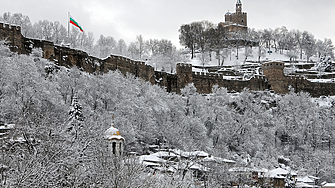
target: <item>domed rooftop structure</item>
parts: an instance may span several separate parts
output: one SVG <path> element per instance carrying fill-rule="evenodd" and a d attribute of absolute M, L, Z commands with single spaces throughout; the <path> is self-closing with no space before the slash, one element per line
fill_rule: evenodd
<path fill-rule="evenodd" d="M 108 129 L 105 131 L 104 138 L 110 140 L 114 140 L 112 139 L 119 140 L 124 140 L 124 139 L 121 135 L 118 129 L 114 127 L 114 124 L 112 124 L 112 126 Z"/>
<path fill-rule="evenodd" d="M 225 15 L 230 15 L 232 14 L 228 11 Z"/>
<path fill-rule="evenodd" d="M 114 127 L 114 115 L 113 117 L 112 126 L 108 129 L 106 130 L 104 134 L 104 138 L 107 140 L 108 144 L 108 148 L 109 150 L 111 155 L 116 156 L 122 156 L 124 148 L 124 139 L 121 135 L 119 130 L 118 129 Z"/>

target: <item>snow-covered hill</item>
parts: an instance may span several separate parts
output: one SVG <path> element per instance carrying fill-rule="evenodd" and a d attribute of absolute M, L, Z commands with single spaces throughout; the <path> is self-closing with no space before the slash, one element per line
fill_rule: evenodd
<path fill-rule="evenodd" d="M 287 55 L 289 52 L 284 50 L 283 52 L 276 51 L 275 48 L 266 49 L 261 47 L 261 49 L 258 47 L 247 48 L 243 47 L 238 49 L 235 48 L 227 49 L 224 60 L 222 65 L 222 55 L 220 61 L 220 65 L 225 66 L 233 66 L 259 62 L 278 61 L 282 61 L 286 62 L 290 61 L 290 57 Z M 196 53 L 194 58 L 189 63 L 195 66 L 203 66 L 207 67 L 214 66 L 219 66 L 218 58 L 217 58 L 215 53 L 212 53 L 212 58 L 207 57 L 203 58 L 203 55 L 200 53 Z M 302 55 L 302 59 L 296 57 L 295 61 L 301 64 L 307 63 L 307 59 L 306 55 Z M 310 57 L 310 61 L 317 62 L 318 58 L 314 57 Z M 200 59 L 205 59 L 205 64 L 202 60 Z M 298 53 L 296 56 L 299 57 Z"/>

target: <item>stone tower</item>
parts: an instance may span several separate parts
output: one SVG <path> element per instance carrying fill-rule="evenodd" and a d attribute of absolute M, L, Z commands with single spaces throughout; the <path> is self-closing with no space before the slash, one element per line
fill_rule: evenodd
<path fill-rule="evenodd" d="M 269 63 L 265 63 L 262 65 L 263 73 L 266 77 L 267 78 L 269 83 L 268 87 L 270 88 L 267 88 L 273 90 L 277 93 L 279 93 L 283 94 L 288 92 L 288 88 L 285 83 L 285 79 L 284 72 L 285 63 L 281 62 L 267 62 Z"/>
<path fill-rule="evenodd" d="M 242 10 L 242 4 L 240 0 L 237 0 L 236 7 L 236 13 L 240 12 L 241 14 Z"/>
<path fill-rule="evenodd" d="M 118 129 L 114 127 L 114 123 L 112 121 L 112 125 L 107 131 L 106 129 L 104 137 L 108 142 L 108 149 L 110 153 L 111 156 L 121 156 L 123 155 L 124 145 L 124 139 L 121 135 Z"/>
<path fill-rule="evenodd" d="M 223 26 L 230 32 L 244 31 L 246 32 L 248 28 L 247 25 L 247 14 L 246 12 L 242 12 L 242 5 L 241 0 L 237 0 L 236 6 L 236 10 L 234 13 L 230 13 L 229 10 L 225 15 L 225 22 L 218 23 Z"/>
<path fill-rule="evenodd" d="M 180 89 L 184 88 L 186 85 L 193 82 L 192 70 L 192 66 L 193 65 L 189 64 L 178 63 L 176 66 L 177 84 L 177 91 L 180 91 Z"/>

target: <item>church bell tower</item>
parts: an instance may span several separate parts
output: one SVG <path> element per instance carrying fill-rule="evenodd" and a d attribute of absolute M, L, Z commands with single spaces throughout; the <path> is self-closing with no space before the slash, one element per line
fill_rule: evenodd
<path fill-rule="evenodd" d="M 242 11 L 242 5 L 241 0 L 237 0 L 236 7 L 236 13 L 241 13 Z"/>

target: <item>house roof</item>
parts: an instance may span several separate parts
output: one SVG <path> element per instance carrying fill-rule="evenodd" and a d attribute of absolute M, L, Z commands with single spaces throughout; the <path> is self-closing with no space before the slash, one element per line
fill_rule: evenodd
<path fill-rule="evenodd" d="M 269 177 L 284 176 L 285 176 L 290 173 L 292 176 L 296 176 L 298 174 L 295 172 L 291 171 L 291 172 L 287 170 L 280 168 L 275 168 L 277 169 L 270 170 L 266 175 Z"/>
<path fill-rule="evenodd" d="M 161 157 L 176 157 L 177 155 L 172 152 L 158 151 L 160 152 L 158 152 L 151 154 L 152 156 Z"/>
<path fill-rule="evenodd" d="M 330 188 L 335 187 L 335 183 L 327 183 L 322 186 L 324 188 Z"/>
<path fill-rule="evenodd" d="M 310 183 L 314 183 L 314 180 L 313 180 L 307 176 L 303 177 L 299 177 L 297 178 L 297 182 Z"/>
<path fill-rule="evenodd" d="M 312 188 L 315 186 L 311 185 L 310 185 L 306 183 L 299 183 L 301 182 L 295 184 L 297 185 L 294 187 L 299 188 Z"/>
<path fill-rule="evenodd" d="M 209 154 L 203 151 L 202 151 L 186 152 L 181 150 L 175 149 L 170 151 L 174 152 L 176 154 L 186 158 L 193 157 L 208 157 L 209 155 Z"/>
<path fill-rule="evenodd" d="M 167 161 L 165 160 L 153 155 L 143 155 L 139 157 L 139 161 L 142 162 L 158 163 L 164 163 Z"/>
<path fill-rule="evenodd" d="M 236 161 L 226 159 L 218 157 L 210 156 L 208 156 L 204 158 L 203 161 L 208 162 L 212 162 L 227 163 L 236 163 Z"/>
<path fill-rule="evenodd" d="M 315 180 L 319 180 L 320 178 L 313 176 L 308 176 L 310 179 Z"/>

